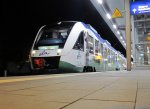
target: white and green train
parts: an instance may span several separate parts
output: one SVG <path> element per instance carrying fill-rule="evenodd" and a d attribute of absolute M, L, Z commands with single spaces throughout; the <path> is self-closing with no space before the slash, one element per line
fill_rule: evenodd
<path fill-rule="evenodd" d="M 51 70 L 56 69 L 60 71 L 69 72 L 86 72 L 103 71 L 112 70 L 110 71 L 117 70 L 122 70 L 126 68 L 126 58 L 119 52 L 114 49 L 109 42 L 101 38 L 100 36 L 95 29 L 91 26 L 82 22 L 70 21 L 63 21 L 50 25 L 46 25 L 41 27 L 38 32 L 31 49 L 30 58 L 31 66 L 31 70 L 36 70 L 47 69 Z"/>

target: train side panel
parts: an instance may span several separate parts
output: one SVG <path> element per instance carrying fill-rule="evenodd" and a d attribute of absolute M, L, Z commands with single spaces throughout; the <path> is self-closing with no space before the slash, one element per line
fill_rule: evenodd
<path fill-rule="evenodd" d="M 83 70 L 84 65 L 85 67 L 85 52 L 84 45 L 82 45 L 82 48 L 81 45 L 77 45 L 78 42 L 77 42 L 79 39 L 79 37 L 83 38 L 83 40 L 84 42 L 82 43 L 85 44 L 84 37 L 85 37 L 84 33 L 86 30 L 86 28 L 81 24 L 83 23 L 78 22 L 80 23 L 76 23 L 72 29 L 72 31 L 71 31 L 66 43 L 62 52 L 62 55 L 60 59 L 59 68 L 65 70 L 76 72 L 82 72 Z"/>
<path fill-rule="evenodd" d="M 31 68 L 36 69 L 58 69 L 67 72 L 83 72 L 81 71 L 90 72 L 95 71 L 120 70 L 124 69 L 126 62 L 125 58 L 117 51 L 113 48 L 111 46 L 108 42 L 102 39 L 99 34 L 88 25 L 85 24 L 81 22 L 76 22 L 68 33 L 65 26 L 64 27 L 63 29 L 57 28 L 56 27 L 53 31 L 55 33 L 54 36 L 58 38 L 48 39 L 44 39 L 48 35 L 46 32 L 52 31 L 52 28 L 47 27 L 45 31 L 45 35 L 43 32 L 44 38 L 40 40 L 42 42 L 37 42 L 41 39 L 36 36 L 36 40 L 35 40 L 32 48 L 30 58 L 31 56 Z M 64 43 L 61 43 L 64 41 L 61 39 L 59 39 L 58 35 L 55 34 L 57 33 L 61 33 L 63 35 L 68 34 L 67 38 L 66 39 Z M 37 49 L 36 47 L 36 43 L 38 46 L 38 43 L 39 43 L 39 45 Z M 48 26 L 44 26 L 43 28 L 44 28 Z M 65 34 L 62 32 L 66 32 Z M 40 32 L 37 33 L 40 34 Z"/>

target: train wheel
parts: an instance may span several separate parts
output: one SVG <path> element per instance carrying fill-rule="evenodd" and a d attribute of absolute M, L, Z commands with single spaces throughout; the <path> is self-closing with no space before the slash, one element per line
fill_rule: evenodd
<path fill-rule="evenodd" d="M 88 66 L 87 65 L 86 72 L 90 72 L 90 67 Z"/>
<path fill-rule="evenodd" d="M 90 66 L 90 72 L 93 72 L 93 68 L 94 67 Z"/>
<path fill-rule="evenodd" d="M 89 72 L 90 71 L 90 67 L 88 66 L 86 66 L 86 72 Z"/>
<path fill-rule="evenodd" d="M 84 66 L 83 71 L 83 72 L 87 72 L 86 66 Z"/>
<path fill-rule="evenodd" d="M 94 68 L 93 66 L 94 72 L 96 72 L 95 66 Z"/>

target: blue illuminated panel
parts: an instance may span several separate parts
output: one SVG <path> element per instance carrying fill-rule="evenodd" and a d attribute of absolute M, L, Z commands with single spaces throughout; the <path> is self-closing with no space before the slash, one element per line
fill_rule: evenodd
<path fill-rule="evenodd" d="M 130 5 L 130 14 L 134 15 L 139 14 L 150 14 L 150 1 L 146 0 L 148 1 L 145 1 L 141 2 L 143 1 L 135 2 L 131 2 Z"/>

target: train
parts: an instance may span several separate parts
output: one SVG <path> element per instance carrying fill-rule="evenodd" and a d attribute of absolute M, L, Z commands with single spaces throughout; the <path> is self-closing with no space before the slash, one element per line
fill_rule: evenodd
<path fill-rule="evenodd" d="M 35 71 L 46 70 L 51 71 L 56 70 L 62 72 L 96 72 L 105 71 L 124 70 L 126 67 L 126 58 L 118 51 L 112 47 L 110 43 L 106 40 L 103 39 L 93 27 L 89 24 L 85 24 L 84 22 L 76 21 L 60 21 L 49 25 L 45 25 L 41 27 L 37 33 L 37 34 L 32 45 L 29 57 L 30 62 L 31 70 Z"/>

